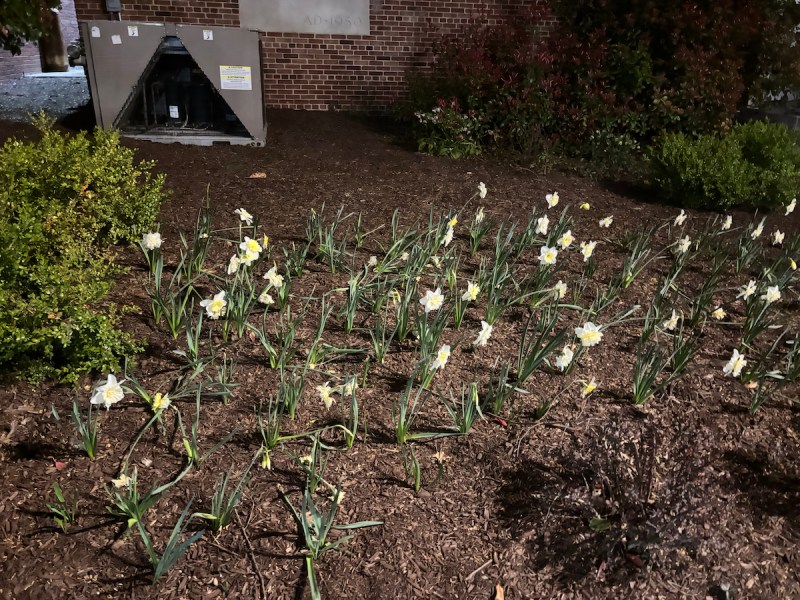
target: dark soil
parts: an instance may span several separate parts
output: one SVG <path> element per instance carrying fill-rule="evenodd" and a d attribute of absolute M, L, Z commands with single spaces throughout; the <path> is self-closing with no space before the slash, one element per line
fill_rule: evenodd
<path fill-rule="evenodd" d="M 737 598 L 799 598 L 800 589 L 800 418 L 796 384 L 774 392 L 752 417 L 747 410 L 755 391 L 721 372 L 740 336 L 740 326 L 708 321 L 691 372 L 641 407 L 631 405 L 631 372 L 641 321 L 608 328 L 602 342 L 582 355 L 573 374 L 565 377 L 550 369 L 538 369 L 499 416 L 478 421 L 471 434 L 412 443 L 422 469 L 422 489 L 416 493 L 394 438 L 392 408 L 414 367 L 414 342 L 395 343 L 384 364 L 371 364 L 366 387 L 357 393 L 363 422 L 352 450 L 342 447 L 340 433 L 326 432 L 327 478 L 346 492 L 337 523 L 379 519 L 384 525 L 365 529 L 318 563 L 320 585 L 325 598 L 494 598 L 500 589 L 506 598 L 725 598 L 728 585 Z M 152 413 L 131 394 L 99 417 L 99 456 L 91 461 L 82 451 L 68 417 L 75 397 L 86 407 L 96 377 L 78 386 L 10 384 L 0 389 L 0 596 L 4 598 L 306 598 L 310 596 L 297 529 L 279 494 L 281 485 L 297 505 L 305 480 L 295 458 L 309 453 L 309 438 L 287 442 L 272 451 L 272 470 L 256 468 L 232 523 L 215 537 L 209 530 L 155 586 L 141 539 L 108 512 L 110 484 L 130 443 Z M 190 232 L 206 197 L 217 228 L 237 227 L 236 208 L 245 207 L 270 237 L 273 261 L 283 262 L 282 246 L 302 243 L 310 210 L 362 212 L 366 231 L 382 226 L 356 255 L 359 267 L 380 251 L 396 208 L 405 227 L 461 208 L 483 180 L 490 191 L 484 203 L 490 219 L 526 222 L 532 206 L 543 212 L 545 194 L 557 190 L 562 198 L 551 219 L 569 205 L 577 240 L 597 240 L 595 281 L 605 284 L 620 268 L 625 253 L 613 240 L 678 214 L 675 208 L 615 192 L 594 180 L 486 159 L 456 161 L 417 154 L 384 122 L 339 113 L 269 112 L 269 141 L 265 148 L 218 146 L 209 148 L 126 142 L 166 174 L 171 196 L 162 209 L 161 226 L 167 262 L 174 261 L 181 231 Z M 233 437 L 176 485 L 146 515 L 146 525 L 161 549 L 186 502 L 193 498 L 192 511 L 207 512 L 217 478 L 230 469 L 236 481 L 260 446 L 253 407 L 277 391 L 278 377 L 258 344 L 244 336 L 227 350 L 237 361 L 232 401 L 203 400 L 199 442 L 205 450 L 233 430 Z M 468 309 L 461 331 L 446 330 L 444 340 L 457 346 L 434 386 L 457 395 L 473 379 L 484 389 L 496 358 L 513 364 L 530 309 L 515 305 L 499 319 L 487 347 L 470 350 L 484 313 L 482 300 Z M 166 391 L 181 367 L 172 350 L 183 346 L 153 322 L 144 288 L 147 273 L 138 249 L 122 248 L 119 259 L 131 268 L 115 289 L 114 300 L 142 307 L 123 322 L 149 345 L 131 370 L 149 390 Z M 134 454 L 142 488 L 174 478 L 185 463 L 185 451 L 170 416 L 162 429 L 146 431 Z M 296 420 L 285 423 L 285 433 L 307 431 L 339 419 L 339 408 L 326 411 L 313 387 L 348 374 L 362 374 L 365 354 L 344 357 L 310 374 Z M 347 277 L 309 258 L 304 273 L 292 283 L 293 308 L 334 288 L 346 287 Z M 671 260 L 655 261 L 599 320 L 638 303 L 646 308 Z M 56 527 L 48 509 L 54 481 L 77 503 L 78 521 L 64 534 Z M 726 275 L 725 291 L 715 297 L 736 324 L 744 317 L 736 289 L 757 275 Z M 345 335 L 336 310 L 323 339 L 330 344 L 370 349 L 370 338 L 364 329 Z M 451 423 L 433 397 L 424 407 L 413 431 L 444 431 Z M 709 267 L 701 252 L 680 280 L 685 290 L 697 290 Z M 778 226 L 790 238 L 798 232 L 798 213 L 788 216 L 769 214 L 763 240 Z M 798 331 L 798 296 L 794 289 L 781 299 L 781 321 Z M 584 264 L 574 250 L 558 276 L 574 288 Z M 298 333 L 298 347 L 307 348 L 319 312 L 316 301 Z M 469 255 L 467 232 L 476 199 L 460 218 L 455 240 Z M 0 124 L 0 137 L 36 135 L 28 125 Z M 194 417 L 194 400 L 175 401 L 186 423 Z M 583 399 L 578 380 L 597 379 L 598 390 Z M 699 230 L 710 215 L 690 211 L 689 230 Z M 220 247 L 214 257 L 219 271 L 235 249 Z M 522 271 L 537 268 L 533 248 L 520 261 Z M 736 210 L 734 226 L 745 227 L 755 216 Z M 496 227 L 481 245 L 481 256 L 489 257 Z M 613 214 L 613 227 L 600 230 L 598 219 Z M 549 401 L 554 406 L 537 420 L 536 408 Z M 586 306 L 595 294 L 591 284 L 579 301 Z M 479 262 L 467 257 L 465 282 Z M 189 531 L 203 529 L 203 520 L 194 518 Z M 766 247 L 768 259 L 781 255 L 777 248 Z M 345 295 L 330 295 L 338 310 Z"/>

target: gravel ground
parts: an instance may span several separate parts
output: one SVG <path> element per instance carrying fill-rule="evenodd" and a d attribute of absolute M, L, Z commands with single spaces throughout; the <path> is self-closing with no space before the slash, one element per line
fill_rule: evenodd
<path fill-rule="evenodd" d="M 0 83 L 0 120 L 18 122 L 30 121 L 29 115 L 43 109 L 47 114 L 60 120 L 71 115 L 90 102 L 86 77 L 65 77 L 25 77 Z"/>

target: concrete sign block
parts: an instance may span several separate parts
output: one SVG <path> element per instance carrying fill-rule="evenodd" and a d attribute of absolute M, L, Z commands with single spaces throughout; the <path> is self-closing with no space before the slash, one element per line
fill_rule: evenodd
<path fill-rule="evenodd" d="M 369 35 L 369 0 L 240 0 L 240 25 L 249 29 L 270 32 L 336 34 Z"/>

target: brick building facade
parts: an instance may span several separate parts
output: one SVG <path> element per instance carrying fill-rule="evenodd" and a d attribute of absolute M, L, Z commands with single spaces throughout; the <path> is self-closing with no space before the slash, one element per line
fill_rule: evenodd
<path fill-rule="evenodd" d="M 454 33 L 470 23 L 494 24 L 513 17 L 538 0 L 370 0 L 370 35 L 301 34 L 268 32 L 260 34 L 265 100 L 268 107 L 314 110 L 383 110 L 405 93 L 405 75 L 409 70 L 430 63 L 432 46 L 443 34 Z M 121 19 L 132 21 L 165 22 L 239 27 L 239 4 L 237 0 L 167 0 L 123 1 Z M 104 0 L 75 0 L 78 21 L 108 19 Z"/>

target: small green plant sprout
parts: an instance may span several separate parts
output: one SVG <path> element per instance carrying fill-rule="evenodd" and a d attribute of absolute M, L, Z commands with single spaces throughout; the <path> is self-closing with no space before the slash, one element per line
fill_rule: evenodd
<path fill-rule="evenodd" d="M 298 405 L 302 396 L 306 380 L 307 366 L 301 367 L 288 367 L 280 369 L 280 378 L 278 395 L 284 405 L 291 420 L 295 418 Z"/>
<path fill-rule="evenodd" d="M 158 502 L 165 492 L 175 485 L 192 469 L 190 463 L 173 479 L 161 485 L 154 486 L 143 495 L 140 495 L 138 485 L 138 470 L 134 467 L 129 477 L 126 471 L 127 465 L 123 464 L 120 476 L 112 482 L 112 488 L 108 489 L 112 504 L 108 509 L 109 513 L 125 520 L 128 528 L 138 524 L 143 528 L 142 522 L 147 511 Z"/>
<path fill-rule="evenodd" d="M 419 367 L 409 379 L 404 389 L 400 394 L 398 399 L 393 403 L 392 414 L 397 444 L 401 446 L 413 440 L 431 438 L 441 435 L 436 433 L 411 433 L 412 426 L 424 402 L 430 396 L 430 391 L 424 386 L 420 386 L 414 389 L 414 383 L 419 373 Z"/>
<path fill-rule="evenodd" d="M 201 453 L 198 438 L 198 434 L 200 419 L 200 401 L 202 394 L 202 385 L 199 385 L 196 390 L 195 397 L 195 417 L 188 434 L 184 427 L 180 411 L 176 409 L 176 414 L 178 418 L 178 426 L 181 432 L 182 442 L 185 449 L 188 463 L 189 466 L 197 466 L 209 456 L 215 452 L 226 443 L 235 435 L 237 428 L 234 429 L 215 444 L 205 453 Z"/>
<path fill-rule="evenodd" d="M 388 305 L 382 314 L 377 314 L 375 318 L 375 322 L 372 328 L 370 328 L 369 332 L 376 361 L 380 364 L 383 364 L 385 358 L 391 347 L 391 343 L 395 336 L 397 331 L 397 326 L 390 326 L 389 312 L 390 308 Z"/>
<path fill-rule="evenodd" d="M 737 251 L 734 266 L 736 274 L 740 274 L 748 269 L 760 258 L 763 253 L 763 248 L 758 239 L 763 233 L 765 218 L 762 218 L 759 224 L 755 226 L 755 222 L 749 224 L 738 240 Z"/>
<path fill-rule="evenodd" d="M 359 408 L 357 400 L 358 377 L 352 375 L 347 377 L 340 389 L 343 404 L 348 405 L 347 410 L 343 410 L 344 415 L 343 424 L 340 426 L 344 433 L 345 446 L 351 449 L 355 441 L 359 423 Z"/>
<path fill-rule="evenodd" d="M 177 339 L 181 329 L 184 325 L 187 313 L 187 306 L 196 293 L 194 287 L 198 274 L 190 274 L 187 263 L 188 255 L 184 254 L 181 260 L 176 267 L 166 286 L 163 281 L 163 261 L 160 256 L 156 261 L 152 280 L 153 288 L 147 287 L 146 291 L 151 301 L 151 307 L 155 323 L 159 323 L 163 317 L 166 321 L 168 328 L 173 338 Z M 218 312 L 211 318 L 217 318 L 224 313 L 224 304 L 222 304 L 222 313 Z M 209 310 L 209 315 L 213 314 Z M 200 304 L 205 307 L 204 303 Z"/>
<path fill-rule="evenodd" d="M 324 451 L 325 447 L 319 438 L 319 434 L 317 433 L 311 436 L 312 443 L 310 453 L 296 458 L 297 464 L 304 473 L 306 477 L 306 486 L 312 494 L 316 493 L 319 484 L 322 483 L 331 489 L 335 489 L 324 478 L 324 474 L 327 463 L 327 459 Z"/>
<path fill-rule="evenodd" d="M 658 255 L 652 255 L 652 240 L 656 230 L 652 227 L 649 229 L 630 234 L 623 238 L 622 242 L 623 248 L 627 249 L 629 252 L 624 261 L 622 272 L 621 287 L 627 289 L 644 269 L 653 261 L 662 258 Z"/>
<path fill-rule="evenodd" d="M 143 234 L 142 238 L 138 243 L 144 255 L 148 265 L 148 269 L 151 274 L 154 273 L 156 261 L 163 260 L 160 249 L 163 241 L 161 235 L 158 231 Z"/>
<path fill-rule="evenodd" d="M 62 531 L 66 533 L 69 527 L 77 521 L 77 517 L 76 513 L 77 505 L 77 501 L 67 501 L 65 496 L 58 482 L 54 482 L 52 488 L 56 501 L 53 503 L 47 503 L 47 507 L 50 511 L 55 522 Z"/>
<path fill-rule="evenodd" d="M 468 434 L 478 417 L 483 417 L 480 406 L 477 382 L 472 382 L 467 388 L 462 390 L 460 401 L 456 401 L 451 397 L 449 402 L 444 396 L 442 399 L 446 409 L 453 421 L 455 430 L 462 435 Z"/>
<path fill-rule="evenodd" d="M 186 518 L 191 508 L 192 500 L 190 500 L 179 517 L 161 554 L 157 553 L 150 537 L 141 521 L 137 522 L 139 531 L 147 551 L 153 571 L 153 584 L 157 583 L 187 551 L 192 544 L 203 536 L 205 531 L 196 532 L 187 538 L 181 541 L 187 527 Z"/>
<path fill-rule="evenodd" d="M 656 381 L 670 361 L 658 344 L 649 344 L 638 349 L 633 370 L 632 382 L 633 390 L 632 403 L 638 406 L 643 404 L 656 393 Z"/>
<path fill-rule="evenodd" d="M 89 405 L 88 413 L 85 419 L 78 404 L 78 400 L 74 398 L 73 405 L 72 416 L 72 421 L 80 437 L 82 446 L 87 455 L 90 459 L 94 459 L 97 453 L 97 415 L 93 413 L 91 402 Z"/>
<path fill-rule="evenodd" d="M 485 395 L 482 412 L 490 414 L 496 417 L 500 415 L 505 405 L 515 392 L 526 393 L 526 391 L 511 384 L 510 381 L 511 377 L 510 375 L 511 365 L 504 363 L 498 369 L 499 357 L 495 361 L 491 371 Z"/>
<path fill-rule="evenodd" d="M 405 475 L 412 480 L 414 491 L 418 493 L 420 491 L 422 483 L 422 472 L 420 464 L 413 449 L 413 444 L 409 444 L 401 448 L 401 457 Z"/>
<path fill-rule="evenodd" d="M 207 513 L 193 513 L 191 517 L 198 517 L 208 521 L 213 532 L 217 534 L 229 524 L 233 518 L 234 512 L 242 497 L 251 478 L 249 472 L 253 465 L 253 460 L 240 478 L 238 482 L 228 494 L 228 486 L 232 475 L 230 470 L 220 477 L 216 485 L 211 501 L 211 511 Z"/>
<path fill-rule="evenodd" d="M 335 520 L 344 495 L 340 487 L 336 487 L 331 499 L 328 511 L 321 509 L 315 504 L 312 494 L 308 488 L 304 490 L 299 509 L 294 506 L 286 493 L 279 488 L 282 499 L 294 518 L 300 534 L 300 539 L 305 547 L 305 560 L 307 574 L 312 600 L 321 600 L 322 596 L 317 579 L 316 570 L 316 565 L 326 552 L 339 549 L 341 545 L 352 539 L 353 535 L 347 535 L 333 540 L 330 536 L 332 530 L 347 531 L 382 525 L 383 521 L 364 521 L 343 525 L 336 525 Z"/>
<path fill-rule="evenodd" d="M 740 377 L 742 382 L 749 385 L 755 385 L 756 391 L 749 407 L 750 414 L 754 414 L 767 398 L 770 392 L 775 390 L 790 382 L 789 378 L 792 374 L 788 370 L 785 374 L 780 370 L 779 360 L 775 358 L 776 352 L 781 345 L 788 331 L 784 329 L 781 333 L 766 349 L 759 353 L 756 359 L 750 361 L 742 368 Z M 797 351 L 793 346 L 784 359 L 791 368 L 792 353 Z"/>
<path fill-rule="evenodd" d="M 542 310 L 538 316 L 534 312 L 529 316 L 518 348 L 517 365 L 517 375 L 516 380 L 518 384 L 524 383 L 536 369 L 545 362 L 550 355 L 555 352 L 557 348 L 563 347 L 568 337 L 568 331 L 564 328 L 555 331 L 559 318 L 559 311 L 556 306 L 552 305 Z M 566 368 L 572 361 L 574 355 L 570 354 L 570 361 L 564 364 L 563 372 Z"/>

